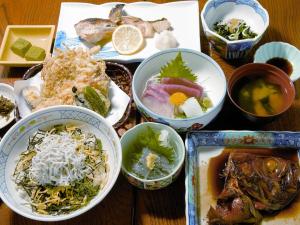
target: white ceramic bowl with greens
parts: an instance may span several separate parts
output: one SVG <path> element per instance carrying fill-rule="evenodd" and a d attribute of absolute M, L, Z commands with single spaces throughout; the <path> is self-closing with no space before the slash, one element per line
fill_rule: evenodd
<path fill-rule="evenodd" d="M 129 130 L 122 136 L 121 141 L 123 158 L 122 167 L 122 172 L 129 182 L 133 185 L 141 189 L 154 190 L 166 187 L 174 181 L 178 176 L 183 166 L 185 155 L 185 147 L 181 137 L 177 133 L 174 129 L 166 125 L 152 122 L 146 122 L 141 124 L 140 124 Z M 147 139 L 145 133 L 149 134 L 149 128 L 157 134 L 153 136 L 153 139 L 148 139 L 152 142 L 154 138 L 161 138 L 162 141 L 168 143 L 168 146 L 172 146 L 173 150 L 172 161 L 168 161 L 166 175 L 152 179 L 142 178 L 136 173 L 136 168 L 145 175 L 150 177 L 160 169 L 156 170 L 163 164 L 164 160 L 163 154 L 160 154 L 149 145 L 139 148 L 141 139 L 143 141 Z M 156 155 L 155 162 L 153 160 L 152 169 L 149 169 L 149 157 Z M 159 137 L 155 136 L 159 134 Z M 135 169 L 132 169 L 134 165 Z"/>
<path fill-rule="evenodd" d="M 102 201 L 105 196 L 109 193 L 115 183 L 120 171 L 122 158 L 121 147 L 119 137 L 111 125 L 100 115 L 90 110 L 81 107 L 71 106 L 55 106 L 35 112 L 19 121 L 7 132 L 1 141 L 0 146 L 0 197 L 7 206 L 17 213 L 23 216 L 34 220 L 43 221 L 59 221 L 69 219 L 77 216 L 89 210 Z M 43 215 L 33 210 L 29 204 L 29 199 L 25 193 L 20 191 L 15 182 L 13 175 L 21 154 L 26 150 L 29 142 L 29 138 L 39 130 L 47 130 L 58 124 L 72 124 L 84 131 L 94 134 L 97 138 L 101 140 L 102 144 L 107 156 L 107 164 L 109 168 L 108 173 L 107 180 L 103 187 L 87 204 L 76 210 L 66 214 L 52 215 Z M 49 167 L 49 171 L 54 168 Z"/>

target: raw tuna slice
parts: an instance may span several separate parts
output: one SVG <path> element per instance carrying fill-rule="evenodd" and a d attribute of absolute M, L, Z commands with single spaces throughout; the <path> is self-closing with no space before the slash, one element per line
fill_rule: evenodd
<path fill-rule="evenodd" d="M 184 78 L 168 78 L 166 77 L 161 79 L 161 83 L 166 84 L 177 84 L 182 85 L 193 88 L 197 89 L 203 92 L 203 88 L 199 85 L 198 84 Z"/>
<path fill-rule="evenodd" d="M 175 84 L 160 84 L 160 87 L 170 94 L 172 94 L 176 92 L 181 92 L 185 94 L 190 97 L 202 97 L 203 91 L 195 88 L 189 87 L 183 85 Z"/>

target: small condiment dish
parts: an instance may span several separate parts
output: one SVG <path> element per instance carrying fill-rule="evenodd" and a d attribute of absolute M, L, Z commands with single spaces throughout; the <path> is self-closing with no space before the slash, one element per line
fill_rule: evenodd
<path fill-rule="evenodd" d="M 1 129 L 9 124 L 15 119 L 16 115 L 16 100 L 14 92 L 14 88 L 8 84 L 0 83 L 0 96 L 2 96 L 6 98 L 12 102 L 14 105 L 15 103 L 15 108 L 12 110 L 8 116 L 9 117 L 4 117 L 0 116 L 0 129 Z"/>
<path fill-rule="evenodd" d="M 185 147 L 182 138 L 177 134 L 175 130 L 170 127 L 166 125 L 157 123 L 149 122 L 144 123 L 140 124 L 129 130 L 121 137 L 121 142 L 123 158 L 122 167 L 122 172 L 129 182 L 133 185 L 137 187 L 142 189 L 153 190 L 160 189 L 165 187 L 172 183 L 178 176 L 183 166 L 185 155 Z M 172 146 L 175 146 L 176 158 L 176 163 L 172 171 L 169 175 L 156 179 L 149 180 L 140 178 L 126 169 L 125 163 L 124 161 L 126 154 L 130 154 L 131 149 L 134 144 L 134 140 L 137 136 L 139 134 L 147 129 L 149 127 L 157 131 L 166 130 L 169 134 L 169 138 L 172 142 Z"/>
<path fill-rule="evenodd" d="M 18 38 L 22 38 L 28 40 L 32 45 L 37 46 L 44 49 L 47 55 L 49 55 L 51 50 L 52 43 L 54 35 L 55 25 L 7 25 L 4 36 L 2 42 L 0 50 L 0 65 L 13 66 L 19 67 L 30 66 L 42 63 L 44 61 L 28 61 L 20 56 L 17 55 L 10 49 L 13 44 Z"/>
<path fill-rule="evenodd" d="M 255 44 L 257 44 L 262 37 L 267 28 L 269 24 L 269 16 L 267 10 L 263 8 L 259 2 L 255 0 L 241 0 L 237 1 L 227 0 L 210 0 L 206 2 L 206 3 L 201 13 L 201 18 L 204 31 L 207 38 L 212 47 L 216 50 L 216 52 L 226 59 L 231 59 L 244 58 L 248 54 Z M 249 25 L 251 30 L 258 34 L 255 38 L 242 40 L 230 41 L 226 39 L 218 34 L 213 30 L 213 25 L 217 22 L 225 20 L 226 21 L 233 18 L 237 19 L 241 19 L 245 21 Z"/>
<path fill-rule="evenodd" d="M 236 69 L 232 74 L 228 81 L 227 93 L 230 99 L 233 104 L 245 117 L 251 121 L 256 122 L 263 122 L 272 120 L 282 114 L 289 109 L 293 102 L 295 97 L 295 88 L 292 82 L 285 72 L 278 68 L 272 65 L 260 63 L 250 63 L 242 66 Z M 237 95 L 240 90 L 238 90 L 238 85 L 241 80 L 246 78 L 252 80 L 257 77 L 261 77 L 267 81 L 273 84 L 278 85 L 281 90 L 283 98 L 282 104 L 283 104 L 280 111 L 276 113 L 271 115 L 259 116 L 251 112 L 249 112 L 242 108 L 237 102 Z"/>
<path fill-rule="evenodd" d="M 280 65 L 275 65 L 278 67 L 283 70 L 287 73 L 289 73 L 290 78 L 293 82 L 299 79 L 300 77 L 300 50 L 294 46 L 284 42 L 271 42 L 263 45 L 259 47 L 254 56 L 254 62 L 257 63 L 269 63 L 268 61 L 275 58 L 280 58 L 286 60 L 287 60 L 288 65 L 289 63 L 291 68 L 280 68 Z M 286 71 L 287 69 L 291 71 Z"/>

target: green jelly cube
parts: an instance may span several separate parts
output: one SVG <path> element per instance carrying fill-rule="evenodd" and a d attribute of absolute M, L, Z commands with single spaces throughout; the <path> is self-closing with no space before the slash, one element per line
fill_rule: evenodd
<path fill-rule="evenodd" d="M 36 46 L 32 46 L 27 52 L 25 55 L 25 59 L 29 61 L 40 61 L 44 60 L 44 59 L 46 55 L 45 50 L 42 48 Z"/>
<path fill-rule="evenodd" d="M 22 57 L 24 57 L 26 53 L 30 48 L 33 45 L 30 42 L 22 38 L 18 38 L 13 44 L 11 47 L 11 50 L 16 54 Z"/>

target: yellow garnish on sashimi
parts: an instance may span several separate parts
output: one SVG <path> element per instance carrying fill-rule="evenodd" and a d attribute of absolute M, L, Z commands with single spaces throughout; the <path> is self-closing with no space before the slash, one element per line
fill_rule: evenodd
<path fill-rule="evenodd" d="M 184 93 L 180 92 L 176 92 L 170 96 L 169 100 L 172 105 L 179 106 L 183 104 L 187 99 L 188 98 Z"/>

